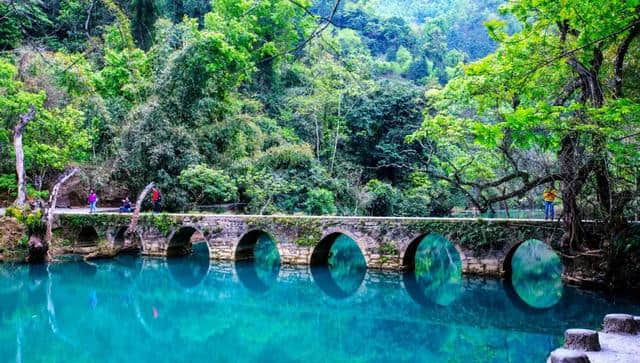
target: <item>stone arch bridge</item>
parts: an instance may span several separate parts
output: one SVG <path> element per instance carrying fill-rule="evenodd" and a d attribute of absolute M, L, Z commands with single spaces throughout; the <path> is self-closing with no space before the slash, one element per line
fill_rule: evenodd
<path fill-rule="evenodd" d="M 140 216 L 134 244 L 138 246 L 142 255 L 162 257 L 183 254 L 190 250 L 192 240 L 203 240 L 208 246 L 210 259 L 235 260 L 251 258 L 257 232 L 268 233 L 276 243 L 282 264 L 310 265 L 323 263 L 336 236 L 343 234 L 356 241 L 369 268 L 402 270 L 413 268 L 416 249 L 422 238 L 431 233 L 441 234 L 454 244 L 461 256 L 463 273 L 492 276 L 500 276 L 510 269 L 510 259 L 517 246 L 526 240 L 535 239 L 543 241 L 555 249 L 563 230 L 557 222 L 534 220 L 439 218 L 271 216 L 214 215 L 196 214 L 173 214 L 149 215 L 145 214 Z M 116 246 L 124 244 L 124 233 L 132 216 L 121 214 L 73 214 L 65 213 L 56 215 L 56 235 L 60 238 L 87 244 L 94 243 Z M 563 258 L 566 275 L 590 262 Z"/>

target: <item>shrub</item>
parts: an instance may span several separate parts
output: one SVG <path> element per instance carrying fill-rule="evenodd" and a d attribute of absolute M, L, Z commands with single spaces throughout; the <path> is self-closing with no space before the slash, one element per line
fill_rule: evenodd
<path fill-rule="evenodd" d="M 299 145 L 288 144 L 279 146 L 273 147 L 267 150 L 260 160 L 261 166 L 272 169 L 286 169 L 307 168 L 314 159 L 314 154 L 310 144 L 297 144 Z"/>
<path fill-rule="evenodd" d="M 307 195 L 307 199 L 305 203 L 305 209 L 308 214 L 319 215 L 331 215 L 335 214 L 337 210 L 335 205 L 334 196 L 332 192 L 325 189 L 320 188 L 314 189 L 308 191 Z"/>
<path fill-rule="evenodd" d="M 189 194 L 191 200 L 197 204 L 231 202 L 236 200 L 238 192 L 236 184 L 230 177 L 220 170 L 210 168 L 203 164 L 198 165 L 193 165 L 182 171 L 179 176 L 179 183 Z"/>

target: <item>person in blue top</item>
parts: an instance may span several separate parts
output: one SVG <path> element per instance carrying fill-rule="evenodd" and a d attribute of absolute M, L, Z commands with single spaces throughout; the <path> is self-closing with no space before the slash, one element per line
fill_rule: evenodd
<path fill-rule="evenodd" d="M 119 210 L 120 210 L 121 213 L 130 213 L 132 210 L 132 206 L 128 196 L 123 199 L 122 201 L 122 205 Z"/>

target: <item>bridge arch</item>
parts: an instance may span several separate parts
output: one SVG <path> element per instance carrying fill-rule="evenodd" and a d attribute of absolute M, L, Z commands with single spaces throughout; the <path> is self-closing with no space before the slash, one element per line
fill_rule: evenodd
<path fill-rule="evenodd" d="M 513 270 L 512 269 L 512 265 L 513 257 L 518 249 L 527 241 L 523 240 L 521 241 L 517 241 L 509 246 L 506 254 L 502 262 L 502 272 L 503 278 L 510 281 L 512 274 Z"/>
<path fill-rule="evenodd" d="M 179 227 L 169 235 L 166 254 L 168 257 L 175 256 L 184 256 L 191 252 L 192 244 L 193 243 L 192 238 L 197 232 L 204 237 L 204 235 L 196 226 L 184 225 Z M 209 245 L 205 238 L 204 244 L 206 244 L 209 258 L 211 257 L 211 253 Z"/>
<path fill-rule="evenodd" d="M 560 257 L 557 252 L 552 249 L 549 244 L 537 239 L 531 239 L 514 244 L 510 249 L 503 261 L 504 277 L 504 282 L 507 294 L 516 299 L 520 299 L 522 303 L 533 309 L 544 310 L 549 309 L 557 305 L 564 295 L 564 286 L 562 280 L 564 268 Z"/>
<path fill-rule="evenodd" d="M 368 265 L 363 246 L 360 242 L 349 234 L 341 231 L 333 231 L 323 237 L 313 251 L 310 257 L 310 269 L 312 277 L 317 286 L 328 296 L 337 299 L 344 299 L 353 295 L 361 288 L 366 275 Z M 332 256 L 332 248 L 336 242 L 341 237 L 345 237 L 354 242 L 343 245 L 341 249 L 337 250 L 335 256 Z M 330 257 L 334 257 L 332 265 L 330 262 Z M 348 241 L 343 240 L 339 243 L 345 243 Z"/>
<path fill-rule="evenodd" d="M 250 260 L 254 259 L 255 248 L 257 244 L 260 237 L 265 235 L 269 237 L 277 249 L 278 254 L 281 259 L 283 254 L 281 250 L 281 247 L 277 240 L 273 234 L 261 229 L 253 229 L 243 234 L 236 244 L 233 252 L 234 260 L 239 261 L 243 261 Z"/>
<path fill-rule="evenodd" d="M 82 245 L 95 245 L 98 241 L 99 236 L 97 230 L 92 226 L 83 226 L 80 230 L 77 235 L 77 244 Z"/>
<path fill-rule="evenodd" d="M 415 268 L 415 257 L 419 246 L 422 241 L 428 236 L 433 234 L 436 235 L 433 231 L 429 233 L 424 233 L 415 238 L 409 243 L 402 256 L 402 269 L 408 271 L 413 271 Z M 443 236 L 450 243 L 451 243 L 458 253 L 462 262 L 463 269 L 464 271 L 466 258 L 463 251 L 458 244 L 455 243 Z"/>
<path fill-rule="evenodd" d="M 366 245 L 361 242 L 358 238 L 354 237 L 351 233 L 338 229 L 329 229 L 314 248 L 309 258 L 309 265 L 313 266 L 326 265 L 329 258 L 331 248 L 336 241 L 341 236 L 345 236 L 354 241 L 365 260 L 368 267 L 369 263 L 369 259 L 366 252 L 367 250 Z"/>
<path fill-rule="evenodd" d="M 281 246 L 272 234 L 260 229 L 254 229 L 244 234 L 237 243 L 234 252 L 234 265 L 236 274 L 242 284 L 248 289 L 256 293 L 263 293 L 267 291 L 277 279 L 280 271 L 282 251 L 280 250 Z M 265 237 L 270 241 L 264 240 Z"/>

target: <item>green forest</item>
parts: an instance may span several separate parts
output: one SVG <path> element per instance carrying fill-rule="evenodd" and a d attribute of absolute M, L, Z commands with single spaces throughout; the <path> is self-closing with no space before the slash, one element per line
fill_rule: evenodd
<path fill-rule="evenodd" d="M 567 227 L 563 243 L 581 242 L 587 232 L 582 219 L 600 219 L 612 235 L 638 212 L 640 184 L 640 0 L 510 0 L 210 0 L 0 0 L 0 197 L 8 206 L 16 197 L 17 182 L 13 139 L 17 122 L 29 115 L 32 119 L 24 128 L 24 161 L 30 197 L 45 199 L 60 174 L 71 166 L 79 167 L 87 190 L 94 187 L 105 202 L 128 194 L 133 198 L 151 181 L 161 189 L 165 211 L 191 211 L 200 206 L 235 204 L 241 212 L 255 214 L 322 214 L 388 216 L 448 216 L 455 210 L 472 209 L 483 212 L 512 208 L 542 208 L 542 189 L 553 186 L 560 191 L 561 219 Z"/>

